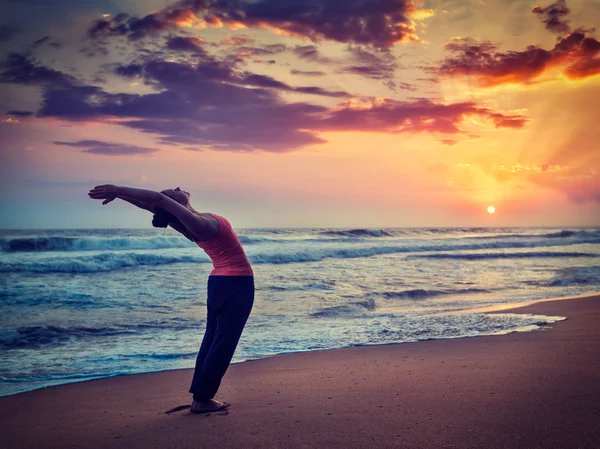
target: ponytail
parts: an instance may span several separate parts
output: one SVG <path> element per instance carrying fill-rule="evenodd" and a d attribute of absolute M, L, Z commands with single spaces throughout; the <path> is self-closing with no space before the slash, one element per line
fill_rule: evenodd
<path fill-rule="evenodd" d="M 166 228 L 170 222 L 178 221 L 178 219 L 170 213 L 165 210 L 161 208 L 156 208 L 155 213 L 152 220 L 152 226 L 159 228 Z"/>

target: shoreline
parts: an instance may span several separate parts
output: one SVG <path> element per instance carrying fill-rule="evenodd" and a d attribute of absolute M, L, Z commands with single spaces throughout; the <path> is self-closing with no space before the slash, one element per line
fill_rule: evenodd
<path fill-rule="evenodd" d="M 443 315 L 459 315 L 471 313 L 495 313 L 504 312 L 544 302 L 577 299 L 600 295 L 600 292 L 592 292 L 578 295 L 521 301 L 513 303 L 507 303 L 443 313 Z M 250 359 L 232 363 L 231 366 L 280 356 L 300 354 L 317 351 L 328 351 L 344 349 L 348 349 L 356 347 L 365 347 L 387 345 L 396 345 L 410 343 L 417 343 L 426 341 L 443 340 L 449 340 L 467 338 L 473 338 L 504 335 L 516 332 L 532 332 L 540 329 L 525 329 L 517 328 L 517 329 L 504 332 L 471 336 L 450 337 L 435 339 L 427 339 L 415 341 L 382 343 L 368 344 L 370 343 L 342 347 L 290 352 L 284 352 L 255 359 Z M 148 371 L 132 373 L 121 373 L 109 375 L 86 378 L 75 381 L 70 381 L 42 386 L 14 393 L 10 393 L 5 395 L 0 395 L 0 399 L 28 393 L 50 388 L 61 387 L 80 383 L 125 376 L 132 376 L 173 371 L 187 370 L 192 368 L 171 368 L 158 371 Z M 542 326 L 550 325 L 568 318 L 569 317 L 562 317 L 563 319 Z"/>
<path fill-rule="evenodd" d="M 560 297 L 547 298 L 541 299 L 521 301 L 513 303 L 506 303 L 483 307 L 462 310 L 448 313 L 449 314 L 480 313 L 487 313 L 504 312 L 508 310 L 518 309 L 537 304 L 556 301 L 579 299 L 584 299 L 590 297 L 599 296 L 600 292 L 593 292 L 577 295 L 572 295 Z"/>
<path fill-rule="evenodd" d="M 596 448 L 600 437 L 600 295 L 588 295 L 565 301 L 542 301 L 513 309 L 517 312 L 568 317 L 534 332 L 517 332 L 501 335 L 364 346 L 278 355 L 231 365 L 217 396 L 233 404 L 227 412 L 193 416 L 187 410 L 166 414 L 169 409 L 191 403 L 187 389 L 192 369 L 184 369 L 111 377 L 45 388 L 0 398 L 1 446 L 13 449 L 37 447 L 52 448 L 80 447 L 84 448 L 249 447 L 332 447 L 469 448 Z"/>
<path fill-rule="evenodd" d="M 427 341 L 442 340 L 449 340 L 467 338 L 473 338 L 504 335 L 516 332 L 532 332 L 540 329 L 527 329 L 515 328 L 517 329 L 504 332 L 467 336 L 427 339 L 415 341 L 382 343 L 368 344 L 370 343 L 342 347 L 289 352 L 284 352 L 255 359 L 250 359 L 232 363 L 230 366 L 287 355 L 291 355 L 300 354 L 317 351 L 328 351 L 353 348 L 356 347 L 365 347 L 387 345 L 396 345 L 410 343 L 417 343 Z M 593 296 L 600 295 L 600 292 L 592 292 L 578 295 L 529 300 L 512 303 L 508 303 L 443 313 L 443 315 L 459 315 L 471 313 L 486 313 L 505 312 L 508 310 L 515 309 L 544 302 L 566 300 L 582 298 Z M 80 380 L 64 382 L 37 387 L 19 392 L 0 395 L 0 399 L 28 393 L 50 388 L 61 387 L 80 383 L 125 376 L 132 376 L 173 371 L 187 370 L 192 368 L 171 368 L 158 371 L 148 371 L 132 373 L 121 373 L 109 375 L 86 378 Z M 567 318 L 563 316 L 563 320 L 559 320 L 555 322 L 562 321 Z M 555 323 L 551 323 L 542 325 L 550 325 Z"/>

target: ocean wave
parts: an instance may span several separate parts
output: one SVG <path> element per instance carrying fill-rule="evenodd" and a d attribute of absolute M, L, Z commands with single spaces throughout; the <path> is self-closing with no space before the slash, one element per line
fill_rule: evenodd
<path fill-rule="evenodd" d="M 160 360 L 186 359 L 190 358 L 194 358 L 198 355 L 198 350 L 193 352 L 177 353 L 162 353 L 164 354 L 156 353 L 147 353 L 139 354 L 123 355 L 119 357 L 122 359 L 140 359 L 145 360 L 149 359 Z"/>
<path fill-rule="evenodd" d="M 0 248 L 6 252 L 43 252 L 66 251 L 131 250 L 181 248 L 193 246 L 194 244 L 184 237 L 180 236 L 131 237 L 63 237 L 55 236 L 48 237 L 4 238 L 0 240 Z"/>
<path fill-rule="evenodd" d="M 357 314 L 361 315 L 368 311 L 374 311 L 376 308 L 376 302 L 372 299 L 367 299 L 363 301 L 353 302 L 346 305 L 335 306 L 323 308 L 316 312 L 310 314 L 311 317 L 318 318 L 333 318 L 341 316 L 355 315 Z"/>
<path fill-rule="evenodd" d="M 520 252 L 515 253 L 474 253 L 452 254 L 445 253 L 441 254 L 410 255 L 409 258 L 447 259 L 470 260 L 503 259 L 524 258 L 554 258 L 558 257 L 573 258 L 586 257 L 595 258 L 600 257 L 600 255 L 596 254 L 575 252 Z"/>
<path fill-rule="evenodd" d="M 575 243 L 600 243 L 600 231 L 596 230 L 591 231 L 589 230 L 563 230 L 558 232 L 546 233 L 541 234 L 523 233 L 516 234 L 510 233 L 492 234 L 480 236 L 470 236 L 465 238 L 476 240 L 485 239 L 566 239 L 577 238 L 581 240 Z"/>
<path fill-rule="evenodd" d="M 320 232 L 321 235 L 330 236 L 355 237 L 388 237 L 392 235 L 391 233 L 382 229 L 351 229 L 347 230 L 329 230 Z"/>
<path fill-rule="evenodd" d="M 418 257 L 437 259 L 462 259 L 466 260 L 538 257 L 597 257 L 597 255 L 580 252 L 539 251 L 523 252 L 449 253 L 457 251 L 528 249 L 550 247 L 565 247 L 595 241 L 594 232 L 578 231 L 566 240 L 553 238 L 519 239 L 498 239 L 486 241 L 430 240 L 381 240 L 339 241 L 332 239 L 316 244 L 303 240 L 285 245 L 247 247 L 248 257 L 253 264 L 280 264 L 310 262 L 316 262 L 326 259 L 363 258 L 381 255 L 407 253 L 409 258 Z M 6 255 L 0 265 L 0 272 L 77 273 L 89 273 L 115 270 L 128 267 L 176 264 L 177 263 L 210 263 L 209 257 L 200 249 L 192 255 L 172 251 L 168 255 L 158 247 L 156 251 L 137 252 L 131 251 L 108 251 L 92 255 L 77 252 L 62 254 L 61 256 L 41 253 L 34 257 L 27 257 L 17 254 Z M 179 243 L 187 247 L 190 242 L 178 237 L 154 237 L 142 239 L 116 239 L 126 241 L 131 245 L 142 246 Z M 103 239 L 105 244 L 110 239 Z"/>
<path fill-rule="evenodd" d="M 182 236 L 126 237 L 65 237 L 56 236 L 52 237 L 26 237 L 0 238 L 0 251 L 9 253 L 32 252 L 62 252 L 107 251 L 146 250 L 159 249 L 182 248 L 195 247 L 194 243 Z M 267 237 L 259 237 L 240 234 L 238 238 L 243 245 L 270 244 L 283 244 L 332 242 L 332 235 L 341 236 L 333 232 L 329 238 L 320 238 L 308 235 L 301 238 L 291 235 Z M 354 234 L 350 230 L 351 234 L 345 235 L 346 239 L 334 239 L 338 241 L 356 241 L 356 237 L 372 237 L 377 236 L 375 231 L 369 232 L 362 235 L 358 233 Z M 381 237 L 386 233 L 382 230 Z"/>
<path fill-rule="evenodd" d="M 544 246 L 563 244 L 600 243 L 600 230 L 564 230 L 542 234 L 522 233 L 511 233 L 502 229 L 468 228 L 376 229 L 357 228 L 345 230 L 323 230 L 303 231 L 299 234 L 288 232 L 279 233 L 273 232 L 258 234 L 252 232 L 238 235 L 242 245 L 274 244 L 281 245 L 330 243 L 335 242 L 365 242 L 377 237 L 402 237 L 402 242 L 411 242 L 406 239 L 411 236 L 417 238 L 435 234 L 437 242 L 444 242 L 444 235 L 459 237 L 463 241 L 497 240 L 486 245 L 503 245 Z M 162 249 L 195 247 L 193 243 L 181 235 L 143 236 L 129 236 L 113 237 L 105 234 L 101 236 L 21 236 L 4 237 L 0 238 L 0 251 L 11 253 L 32 252 L 36 253 L 53 252 L 117 251 Z M 455 239 L 449 238 L 446 245 L 452 245 Z M 486 231 L 487 235 L 471 235 Z"/>
<path fill-rule="evenodd" d="M 108 327 L 104 328 L 95 328 L 81 327 L 65 328 L 57 326 L 48 325 L 46 326 L 36 326 L 20 327 L 16 329 L 3 331 L 0 334 L 0 348 L 5 349 L 30 349 L 72 341 L 74 338 L 90 336 L 111 336 L 124 333 L 130 333 L 135 332 L 122 329 L 117 329 Z"/>
<path fill-rule="evenodd" d="M 0 263 L 0 272 L 25 272 L 48 273 L 88 273 L 110 271 L 128 267 L 145 266 L 151 266 L 180 263 L 210 263 L 209 257 L 200 252 L 198 256 L 186 256 L 131 253 L 105 253 L 92 256 L 57 257 L 28 261 L 20 261 Z"/>
<path fill-rule="evenodd" d="M 475 293 L 489 293 L 488 290 L 473 288 L 468 289 L 442 290 L 414 289 L 396 292 L 393 291 L 389 292 L 378 292 L 375 294 L 391 299 L 409 299 L 413 300 L 446 295 L 474 294 Z"/>
<path fill-rule="evenodd" d="M 547 286 L 554 287 L 585 285 L 600 285 L 600 266 L 586 266 L 582 267 L 568 267 L 557 271 L 555 276 L 547 283 Z"/>
<path fill-rule="evenodd" d="M 197 322 L 188 322 L 179 318 L 176 318 L 162 322 L 122 325 L 115 327 L 87 327 L 83 326 L 65 327 L 50 325 L 26 326 L 13 329 L 4 330 L 0 332 L 0 349 L 8 350 L 13 349 L 33 349 L 70 342 L 80 338 L 105 337 L 136 334 L 149 330 L 159 330 L 163 329 L 176 330 L 183 330 L 197 327 Z"/>

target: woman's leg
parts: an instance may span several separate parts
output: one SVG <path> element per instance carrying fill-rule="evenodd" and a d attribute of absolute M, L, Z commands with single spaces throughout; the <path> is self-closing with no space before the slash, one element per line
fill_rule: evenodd
<path fill-rule="evenodd" d="M 203 402 L 210 400 L 214 397 L 220 385 L 221 380 L 228 368 L 253 305 L 254 299 L 254 281 L 252 277 L 240 276 L 223 276 L 219 278 L 221 284 L 212 299 L 209 295 L 209 312 L 214 305 L 216 320 L 216 326 L 210 347 L 204 359 L 201 371 L 194 386 L 194 399 Z"/>
<path fill-rule="evenodd" d="M 198 384 L 204 363 L 214 339 L 214 336 L 217 325 L 217 318 L 218 310 L 212 309 L 208 304 L 207 309 L 207 317 L 205 333 L 197 356 L 193 378 L 189 391 L 190 393 L 194 393 L 198 388 Z M 208 296 L 210 299 L 211 293 L 211 281 L 209 277 L 208 290 Z M 210 302 L 207 299 L 207 304 Z"/>

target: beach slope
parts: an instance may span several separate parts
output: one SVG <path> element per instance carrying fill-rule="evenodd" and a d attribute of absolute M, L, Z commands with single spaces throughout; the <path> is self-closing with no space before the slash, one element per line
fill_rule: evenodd
<path fill-rule="evenodd" d="M 225 377 L 217 398 L 232 403 L 228 412 L 194 416 L 186 410 L 166 414 L 166 410 L 191 402 L 187 390 L 192 374 L 190 369 L 110 378 L 61 386 L 0 398 L 0 448 L 210 448 L 383 447 L 406 448 L 591 448 L 600 448 L 600 295 L 582 298 L 543 302 L 507 311 L 569 317 L 537 331 L 494 336 L 363 347 L 285 355 L 232 365 Z"/>

